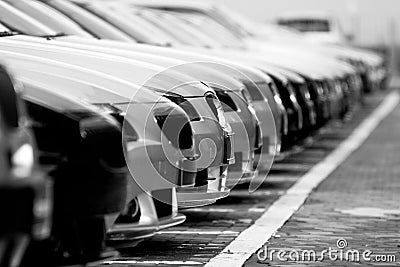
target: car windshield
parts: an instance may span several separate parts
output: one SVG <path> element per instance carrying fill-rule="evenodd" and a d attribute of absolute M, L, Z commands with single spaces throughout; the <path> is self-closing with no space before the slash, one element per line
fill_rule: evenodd
<path fill-rule="evenodd" d="M 219 15 L 218 17 L 223 23 L 224 27 L 228 29 L 238 38 L 245 38 L 251 36 L 251 33 L 252 29 L 248 29 L 258 24 L 256 22 L 255 25 L 248 19 L 239 13 L 232 10 L 224 6 L 216 6 L 213 10 L 215 14 Z"/>
<path fill-rule="evenodd" d="M 279 19 L 278 24 L 289 27 L 293 28 L 301 32 L 329 32 L 330 30 L 330 26 L 329 21 L 328 21 L 324 19 L 291 19 L 289 20 L 280 20 Z"/>
<path fill-rule="evenodd" d="M 57 32 L 62 32 L 69 35 L 75 35 L 83 37 L 94 37 L 85 31 L 77 24 L 73 21 L 61 13 L 54 9 L 48 6 L 41 2 L 34 0 L 6 0 L 8 3 L 36 20 L 46 25 L 54 31 Z"/>
<path fill-rule="evenodd" d="M 6 3 L 0 0 L 0 22 L 4 25 L 9 29 L 16 32 L 36 36 L 48 36 L 57 35 L 58 33 L 32 18 L 18 10 Z"/>
<path fill-rule="evenodd" d="M 142 17 L 141 17 L 139 9 L 135 8 L 135 6 L 125 3 L 119 2 L 112 2 L 112 6 L 108 10 L 113 11 L 113 15 L 118 17 L 125 18 L 131 28 L 139 28 L 146 32 L 147 36 L 157 40 L 162 43 L 169 44 L 173 44 L 178 41 L 172 37 L 161 29 Z"/>
<path fill-rule="evenodd" d="M 54 8 L 68 17 L 74 21 L 78 24 L 84 29 L 93 35 L 99 38 L 112 40 L 133 42 L 135 40 L 129 36 L 113 26 L 101 19 L 97 16 L 91 13 L 77 5 L 69 1 L 57 0 L 49 0 L 44 3 Z"/>
<path fill-rule="evenodd" d="M 133 16 L 127 12 L 119 12 L 120 8 L 109 5 L 90 3 L 92 4 L 80 4 L 81 7 L 95 15 L 104 20 L 128 35 L 136 40 L 137 42 L 158 45 L 167 45 L 168 43 L 164 38 L 160 37 L 156 34 L 150 34 L 153 30 L 146 21 L 137 16 Z"/>
<path fill-rule="evenodd" d="M 159 14 L 146 10 L 142 10 L 138 15 L 155 26 L 159 28 L 168 34 L 182 44 L 194 46 L 198 45 L 199 44 L 195 42 L 197 41 L 184 33 L 180 28 L 181 27 L 176 28 L 172 23 L 172 22 L 168 20 L 164 17 Z"/>
<path fill-rule="evenodd" d="M 221 45 L 200 29 L 196 27 L 193 27 L 190 23 L 186 23 L 179 18 L 174 14 L 172 14 L 169 12 L 160 12 L 160 15 L 166 20 L 171 23 L 171 25 L 178 29 L 184 34 L 188 36 L 194 40 L 197 46 L 213 47 L 217 47 L 221 46 Z"/>
<path fill-rule="evenodd" d="M 227 29 L 211 18 L 203 14 L 195 12 L 176 12 L 176 15 L 191 25 L 209 36 L 220 43 L 221 45 L 228 46 L 235 46 L 235 44 L 240 44 L 241 40 L 227 30 Z"/>

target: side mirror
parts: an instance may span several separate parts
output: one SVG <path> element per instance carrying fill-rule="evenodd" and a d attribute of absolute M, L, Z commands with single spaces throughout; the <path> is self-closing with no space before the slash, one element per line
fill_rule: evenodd
<path fill-rule="evenodd" d="M 11 128 L 18 128 L 18 122 L 19 118 L 18 109 L 17 94 L 14 87 L 14 84 L 11 77 L 8 73 L 4 66 L 0 65 L 0 107 L 2 115 L 5 125 Z"/>

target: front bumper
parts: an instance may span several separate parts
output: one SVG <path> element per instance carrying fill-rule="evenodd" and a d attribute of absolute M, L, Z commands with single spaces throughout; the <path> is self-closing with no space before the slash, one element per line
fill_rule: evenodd
<path fill-rule="evenodd" d="M 208 205 L 213 203 L 220 199 L 229 195 L 229 191 L 226 187 L 227 164 L 232 164 L 235 160 L 233 149 L 233 135 L 227 132 L 224 132 L 223 139 L 223 145 L 221 151 L 219 151 L 220 155 L 219 161 L 215 161 L 205 168 L 197 168 L 195 187 L 181 187 L 177 189 L 178 205 L 180 209 L 190 208 Z M 207 148 L 203 148 L 203 153 L 209 149 Z"/>
<path fill-rule="evenodd" d="M 143 239 L 153 236 L 157 231 L 183 223 L 187 216 L 178 213 L 176 189 L 174 188 L 169 190 L 165 190 L 155 191 L 151 193 L 143 193 L 137 196 L 137 202 L 139 207 L 140 215 L 137 221 L 129 223 L 114 223 L 107 233 L 107 241 L 112 244 L 118 246 L 123 246 L 134 243 Z M 169 205 L 169 211 L 162 210 L 165 206 L 162 205 Z M 153 198 L 156 196 L 157 199 Z"/>
<path fill-rule="evenodd" d="M 170 189 L 179 186 L 193 186 L 195 182 L 195 178 L 197 169 L 196 160 L 190 160 L 183 156 L 179 150 L 166 150 L 161 143 L 149 141 L 139 141 L 137 142 L 132 142 L 127 144 L 127 149 L 126 153 L 127 158 L 127 162 L 131 177 L 128 182 L 128 200 L 132 199 L 143 192 L 147 192 L 164 189 Z"/>
<path fill-rule="evenodd" d="M 180 209 L 184 209 L 204 206 L 209 205 L 214 203 L 218 200 L 224 198 L 228 196 L 230 192 L 230 190 L 226 188 L 218 190 L 211 189 L 203 190 L 200 188 L 192 188 L 189 190 L 180 190 L 178 193 L 178 205 Z"/>
<path fill-rule="evenodd" d="M 184 187 L 178 188 L 177 192 L 178 204 L 179 208 L 190 208 L 208 205 L 213 203 L 220 199 L 225 197 L 229 195 L 230 190 L 226 187 L 227 175 L 227 167 L 212 167 L 201 171 L 198 174 L 198 179 L 201 180 L 201 184 L 197 184 L 200 186 L 186 188 Z"/>

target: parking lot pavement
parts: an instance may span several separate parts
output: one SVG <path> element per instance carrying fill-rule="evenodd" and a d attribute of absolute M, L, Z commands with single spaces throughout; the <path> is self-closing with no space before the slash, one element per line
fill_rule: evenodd
<path fill-rule="evenodd" d="M 273 254 L 273 260 L 265 258 L 265 254 L 254 255 L 246 262 L 245 266 L 263 266 L 267 264 L 273 266 L 293 264 L 304 264 L 308 266 L 335 265 L 343 266 L 353 265 L 358 266 L 363 265 L 391 266 L 400 264 L 400 167 L 400 145 L 399 141 L 400 131 L 400 106 L 398 106 L 381 124 L 373 133 L 362 147 L 348 158 L 348 160 L 332 173 L 309 197 L 306 202 L 276 234 L 262 251 L 283 250 L 286 255 L 278 259 L 277 254 Z M 349 254 L 341 259 L 338 253 L 343 250 L 344 255 L 351 250 L 357 250 L 360 256 L 358 262 Z M 307 254 L 301 254 L 306 250 L 315 251 L 317 260 L 324 259 L 323 261 L 316 261 L 312 258 L 308 258 Z M 331 247 L 339 252 L 331 252 L 332 258 L 327 254 L 320 258 L 323 251 Z M 381 262 L 376 262 L 374 256 L 385 255 L 385 257 L 380 257 Z M 364 258 L 363 252 L 370 249 L 371 253 Z M 394 258 L 390 255 L 395 255 L 397 262 L 393 262 Z M 287 256 L 291 253 L 293 260 Z"/>
<path fill-rule="evenodd" d="M 179 226 L 168 229 L 142 242 L 136 247 L 122 250 L 120 258 L 107 261 L 99 265 L 124 266 L 172 266 L 202 266 L 219 253 L 242 232 L 251 225 L 281 196 L 301 177 L 311 168 L 338 146 L 378 105 L 388 92 L 382 92 L 367 97 L 363 106 L 343 123 L 333 123 L 321 130 L 306 147 L 273 166 L 267 179 L 255 193 L 249 194 L 247 185 L 241 185 L 231 192 L 230 196 L 210 206 L 183 211 L 187 218 L 186 222 Z M 393 217 L 365 219 L 347 215 L 344 210 L 362 206 L 365 199 L 365 206 L 371 206 L 376 201 L 384 199 L 393 204 L 400 199 L 390 192 L 396 192 L 395 186 L 386 193 L 377 193 L 381 189 L 386 189 L 394 180 L 395 170 L 400 171 L 399 167 L 394 165 L 400 160 L 396 156 L 395 136 L 400 133 L 400 128 L 396 128 L 396 114 L 400 116 L 400 108 L 391 116 L 360 151 L 359 151 L 324 183 L 301 210 L 278 233 L 281 237 L 272 239 L 271 246 L 300 248 L 302 244 L 315 247 L 335 242 L 335 238 L 346 237 L 351 246 L 362 245 L 375 245 L 373 236 L 363 237 L 363 232 L 372 227 L 376 228 L 381 221 L 387 223 L 388 229 L 379 234 L 382 238 L 382 248 L 388 247 L 392 244 L 384 242 L 383 234 L 395 233 Z M 252 257 L 247 263 L 248 266 L 258 265 L 256 257 Z M 346 218 L 351 226 L 346 226 L 346 222 L 339 222 L 336 218 Z M 397 181 L 397 192 L 400 185 L 400 181 Z M 364 190 L 372 195 L 367 197 Z M 384 205 L 376 203 L 373 207 Z M 335 210 L 339 206 L 342 210 Z M 334 231 L 337 224 L 337 233 Z M 396 241 L 399 245 L 399 236 Z"/>

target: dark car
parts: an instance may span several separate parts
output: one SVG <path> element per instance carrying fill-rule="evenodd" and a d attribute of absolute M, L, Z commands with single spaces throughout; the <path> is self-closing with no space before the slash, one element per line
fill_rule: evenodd
<path fill-rule="evenodd" d="M 37 171 L 35 161 L 35 148 L 24 107 L 23 103 L 20 98 L 21 88 L 15 85 L 15 83 L 4 66 L 0 65 L 0 210 L 2 218 L 0 221 L 0 242 L 3 246 L 2 252 L 0 252 L 0 266 L 16 266 L 20 264 L 26 248 L 31 239 L 38 239 L 48 237 L 49 231 L 49 227 L 51 199 L 46 192 L 46 181 L 43 175 Z"/>
<path fill-rule="evenodd" d="M 287 77 L 280 73 L 272 69 L 268 69 L 267 74 L 273 79 L 274 85 L 272 89 L 277 91 L 284 106 L 287 114 L 287 118 L 288 130 L 287 134 L 282 136 L 282 150 L 286 150 L 291 148 L 294 143 L 298 138 L 299 134 L 303 127 L 303 112 L 301 107 L 298 101 L 294 90 L 289 81 Z"/>
<path fill-rule="evenodd" d="M 107 218 L 119 213 L 123 210 L 126 200 L 127 176 L 127 169 L 123 151 L 121 124 L 112 117 L 99 112 L 83 102 L 43 88 L 37 84 L 24 83 L 24 98 L 32 129 L 36 140 L 38 151 L 38 160 L 41 167 L 48 175 L 53 185 L 53 203 L 52 224 L 50 238 L 40 240 L 31 244 L 23 261 L 25 265 L 30 266 L 38 264 L 51 266 L 62 263 L 82 263 L 117 255 L 117 252 L 105 246 L 106 227 Z"/>

